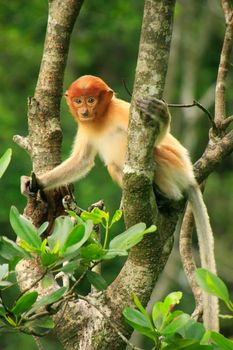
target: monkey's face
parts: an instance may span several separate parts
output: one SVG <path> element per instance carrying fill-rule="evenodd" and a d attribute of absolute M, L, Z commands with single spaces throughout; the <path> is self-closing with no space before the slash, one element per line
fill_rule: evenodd
<path fill-rule="evenodd" d="M 100 119 L 104 119 L 105 112 L 109 105 L 113 96 L 113 92 L 103 80 L 97 77 L 87 75 L 80 78 L 73 82 L 65 94 L 66 100 L 72 114 L 76 122 L 88 123 L 94 121 L 98 123 Z"/>
<path fill-rule="evenodd" d="M 99 100 L 100 99 L 96 96 L 77 96 L 72 99 L 72 109 L 75 113 L 75 115 L 74 116 L 78 118 L 78 120 L 83 122 L 90 121 L 96 118 L 97 114 L 97 108 Z"/>

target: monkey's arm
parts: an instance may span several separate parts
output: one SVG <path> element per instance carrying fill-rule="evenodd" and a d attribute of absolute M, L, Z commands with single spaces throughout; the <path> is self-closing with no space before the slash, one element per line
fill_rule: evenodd
<path fill-rule="evenodd" d="M 96 153 L 92 146 L 88 143 L 88 139 L 78 134 L 75 142 L 71 156 L 66 160 L 62 163 L 50 171 L 38 177 L 38 185 L 44 189 L 50 189 L 73 182 L 85 176 L 91 169 L 94 165 L 94 160 Z"/>
<path fill-rule="evenodd" d="M 66 160 L 55 168 L 36 178 L 38 184 L 40 188 L 45 189 L 50 189 L 64 185 L 76 181 L 81 178 L 85 176 L 91 169 L 94 165 L 94 160 L 96 152 L 93 148 L 89 143 L 87 138 L 83 136 L 78 133 L 76 139 L 71 156 Z M 21 180 L 21 192 L 26 195 L 30 192 L 30 186 L 31 178 L 22 175 Z"/>

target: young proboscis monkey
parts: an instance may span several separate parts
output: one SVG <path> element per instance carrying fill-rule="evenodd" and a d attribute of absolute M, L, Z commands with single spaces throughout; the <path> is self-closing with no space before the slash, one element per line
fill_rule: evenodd
<path fill-rule="evenodd" d="M 85 176 L 94 165 L 95 156 L 98 152 L 106 166 L 111 177 L 122 187 L 122 175 L 125 158 L 127 142 L 127 132 L 130 104 L 116 97 L 112 89 L 102 80 L 97 77 L 88 75 L 81 77 L 72 83 L 65 95 L 68 106 L 72 115 L 79 126 L 70 157 L 61 164 L 50 171 L 38 177 L 38 185 L 44 190 L 53 188 L 73 182 Z M 160 131 L 154 146 L 154 157 L 156 165 L 154 180 L 156 185 L 166 198 L 178 201 L 186 194 L 191 205 L 195 220 L 198 236 L 202 266 L 215 273 L 214 245 L 213 236 L 206 207 L 203 201 L 202 195 L 195 179 L 191 162 L 187 151 L 170 133 L 170 123 L 171 117 L 166 104 L 162 101 L 150 97 L 137 103 L 138 108 L 144 113 L 158 119 Z M 213 330 L 218 330 L 218 307 L 216 298 L 204 296 L 204 321 L 207 328 Z M 26 183 L 28 178 L 24 177 L 23 182 Z"/>

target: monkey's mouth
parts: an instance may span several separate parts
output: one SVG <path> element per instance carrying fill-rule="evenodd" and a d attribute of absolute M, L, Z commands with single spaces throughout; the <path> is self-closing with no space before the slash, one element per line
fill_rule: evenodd
<path fill-rule="evenodd" d="M 92 120 L 96 117 L 94 116 L 95 117 L 92 116 L 80 116 L 80 120 L 83 121 L 87 121 L 87 122 Z"/>

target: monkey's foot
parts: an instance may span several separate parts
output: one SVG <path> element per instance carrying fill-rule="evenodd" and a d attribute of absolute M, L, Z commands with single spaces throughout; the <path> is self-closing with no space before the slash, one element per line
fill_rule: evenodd
<path fill-rule="evenodd" d="M 21 194 L 22 194 L 28 198 L 33 197 L 35 197 L 39 189 L 39 185 L 36 178 L 35 173 L 32 172 L 32 176 L 31 177 L 25 176 L 21 176 L 20 183 L 21 190 Z"/>

